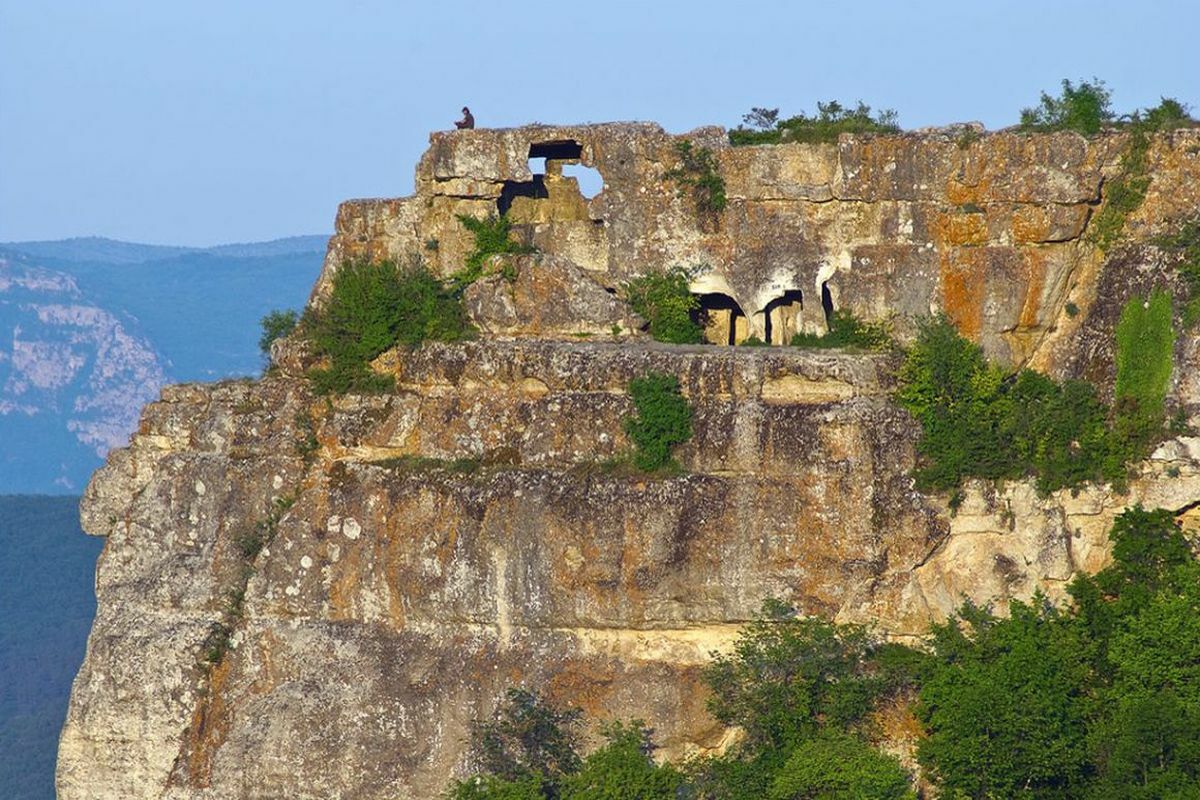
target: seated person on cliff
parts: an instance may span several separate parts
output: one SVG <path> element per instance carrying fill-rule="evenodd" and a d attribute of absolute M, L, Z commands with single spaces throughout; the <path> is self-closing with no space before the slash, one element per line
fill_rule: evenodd
<path fill-rule="evenodd" d="M 462 110 L 463 118 L 455 123 L 456 129 L 474 129 L 474 118 L 469 109 L 470 108 L 464 106 Z"/>

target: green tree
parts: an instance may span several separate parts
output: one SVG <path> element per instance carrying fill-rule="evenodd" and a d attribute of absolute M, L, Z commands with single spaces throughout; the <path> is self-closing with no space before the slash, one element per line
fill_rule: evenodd
<path fill-rule="evenodd" d="M 1069 797 L 1082 785 L 1087 764 L 1086 736 L 1088 668 L 1071 626 L 1065 623 L 1060 613 L 1037 598 L 1031 606 L 1013 600 L 1007 620 L 968 604 L 946 624 L 935 628 L 933 642 L 936 664 L 920 691 L 919 713 L 929 732 L 917 751 L 920 762 L 950 795 L 972 798 L 1030 798 Z"/>
<path fill-rule="evenodd" d="M 447 800 L 546 800 L 549 796 L 546 784 L 542 776 L 536 772 L 511 779 L 506 779 L 491 775 L 474 776 L 463 781 L 455 782 L 446 793 Z"/>
<path fill-rule="evenodd" d="M 634 463 L 639 469 L 646 471 L 659 470 L 672 464 L 671 452 L 675 446 L 688 440 L 692 434 L 692 409 L 680 392 L 679 379 L 663 373 L 651 372 L 630 382 L 629 391 L 638 414 L 624 419 L 624 428 L 635 446 Z"/>
<path fill-rule="evenodd" d="M 1048 131 L 1071 130 L 1087 135 L 1098 133 L 1102 125 L 1115 119 L 1111 107 L 1111 93 L 1102 80 L 1094 78 L 1090 82 L 1081 80 L 1077 86 L 1067 79 L 1062 80 L 1062 91 L 1058 97 L 1053 97 L 1042 91 L 1039 106 L 1021 110 L 1021 128 L 1033 131 Z"/>
<path fill-rule="evenodd" d="M 648 731 L 639 719 L 627 725 L 617 722 L 606 727 L 603 732 L 606 743 L 587 757 L 579 771 L 565 778 L 561 795 L 562 800 L 674 800 L 683 782 L 683 775 L 671 765 L 657 765 L 651 756 L 653 745 Z"/>
<path fill-rule="evenodd" d="M 728 725 L 739 725 L 745 732 L 749 748 L 784 750 L 828 727 L 838 730 L 852 727 L 864 718 L 888 683 L 874 658 L 877 645 L 862 627 L 837 625 L 818 618 L 797 618 L 790 608 L 776 601 L 766 602 L 759 616 L 745 627 L 729 654 L 715 656 L 704 672 L 704 679 L 712 693 L 708 708 L 715 718 Z"/>
<path fill-rule="evenodd" d="M 895 758 L 882 753 L 856 737 L 839 733 L 826 733 L 802 742 L 796 747 L 775 777 L 770 789 L 769 800 L 886 800 L 915 800 L 916 796 L 909 784 L 908 774 Z"/>
<path fill-rule="evenodd" d="M 898 402 L 921 423 L 923 432 L 917 447 L 924 460 L 917 472 L 918 483 L 924 487 L 942 489 L 955 487 L 968 475 L 991 478 L 1010 477 L 1017 471 L 1011 441 L 1005 430 L 1005 421 L 1011 417 L 1011 405 L 1002 392 L 1004 373 L 987 364 L 981 348 L 960 336 L 947 317 L 940 315 L 920 322 L 917 340 L 908 352 L 899 372 Z"/>
<path fill-rule="evenodd" d="M 541 695 L 518 688 L 508 689 L 505 700 L 498 706 L 493 719 L 476 724 L 472 737 L 473 748 L 479 755 L 483 773 L 509 779 L 516 779 L 532 774 L 540 775 L 553 782 L 577 770 L 581 763 L 578 751 L 578 736 L 576 731 L 581 715 L 580 709 L 558 709 L 547 702 Z"/>

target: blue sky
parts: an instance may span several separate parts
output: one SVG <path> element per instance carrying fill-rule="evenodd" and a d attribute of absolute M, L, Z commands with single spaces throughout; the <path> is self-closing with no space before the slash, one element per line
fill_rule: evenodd
<path fill-rule="evenodd" d="M 406 195 L 430 130 L 449 127 L 463 104 L 471 105 L 480 126 L 629 119 L 653 120 L 678 133 L 703 124 L 736 124 L 751 105 L 780 106 L 784 113 L 812 110 L 819 99 L 859 100 L 898 110 L 905 128 L 979 119 L 990 128 L 1004 127 L 1064 77 L 1106 79 L 1120 112 L 1155 103 L 1163 94 L 1200 107 L 1200 3 L 1087 0 L 811 3 L 758 1 L 741 10 L 729 2 L 420 2 L 269 0 L 103 0 L 0 0 L 0 241 L 94 235 L 157 243 L 200 245 L 330 231 L 337 203 L 345 198 Z"/>

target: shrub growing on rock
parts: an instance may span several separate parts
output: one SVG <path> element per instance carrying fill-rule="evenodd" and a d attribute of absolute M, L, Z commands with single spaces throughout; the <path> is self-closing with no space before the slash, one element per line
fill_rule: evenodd
<path fill-rule="evenodd" d="M 703 341 L 703 329 L 694 319 L 700 305 L 698 299 L 690 290 L 691 273 L 683 267 L 676 266 L 665 271 L 651 273 L 632 279 L 624 285 L 626 296 L 633 310 L 648 322 L 648 331 L 654 340 L 676 344 L 699 343 Z"/>
<path fill-rule="evenodd" d="M 794 334 L 790 343 L 793 346 L 813 348 L 852 348 L 866 350 L 885 350 L 895 345 L 886 324 L 864 322 L 858 319 L 848 309 L 839 309 L 834 311 L 830 317 L 828 331 L 822 335 L 803 333 Z"/>
<path fill-rule="evenodd" d="M 1102 125 L 1115 119 L 1111 107 L 1111 93 L 1102 80 L 1094 78 L 1090 82 L 1081 80 L 1077 86 L 1067 79 L 1062 80 L 1062 91 L 1057 98 L 1042 91 L 1039 105 L 1021 110 L 1021 128 L 1028 131 L 1053 131 L 1072 130 L 1087 135 L 1098 133 Z"/>
<path fill-rule="evenodd" d="M 899 373 L 898 401 L 922 424 L 922 435 L 916 447 L 923 461 L 916 474 L 919 486 L 951 490 L 967 477 L 996 479 L 1034 476 L 1043 492 L 1100 480 L 1123 482 L 1126 462 L 1141 457 L 1162 429 L 1162 402 L 1171 366 L 1170 302 L 1168 297 L 1142 309 L 1142 300 L 1118 330 L 1118 405 L 1113 413 L 1097 398 L 1093 386 L 1081 381 L 1056 382 L 1029 369 L 1010 376 L 986 361 L 979 347 L 960 336 L 946 317 L 924 321 Z"/>
<path fill-rule="evenodd" d="M 636 447 L 633 459 L 635 466 L 644 471 L 656 471 L 672 465 L 671 451 L 673 447 L 688 440 L 692 434 L 692 410 L 680 391 L 679 381 L 673 376 L 661 373 L 652 372 L 630 382 L 629 391 L 637 412 L 636 416 L 625 418 L 624 428 Z"/>
<path fill-rule="evenodd" d="M 512 237 L 513 222 L 505 215 L 494 215 L 481 219 L 458 213 L 457 219 L 474 237 L 474 248 L 468 255 L 463 269 L 453 275 L 454 287 L 460 290 L 482 277 L 487 260 L 496 255 L 535 253 L 535 248 L 515 241 Z"/>
<path fill-rule="evenodd" d="M 378 262 L 355 261 L 342 265 L 334 276 L 330 294 L 324 304 L 306 314 L 305 329 L 317 353 L 328 358 L 331 366 L 310 371 L 315 391 L 324 394 L 332 393 L 384 391 L 392 386 L 391 378 L 370 371 L 369 362 L 388 349 L 397 345 L 416 347 L 426 340 L 455 341 L 468 337 L 472 331 L 458 294 L 446 287 L 417 260 L 403 267 L 393 261 Z"/>
<path fill-rule="evenodd" d="M 296 327 L 299 317 L 298 313 L 294 309 L 286 310 L 272 310 L 260 320 L 261 333 L 258 345 L 263 356 L 269 358 L 272 344 L 277 340 L 290 334 Z"/>

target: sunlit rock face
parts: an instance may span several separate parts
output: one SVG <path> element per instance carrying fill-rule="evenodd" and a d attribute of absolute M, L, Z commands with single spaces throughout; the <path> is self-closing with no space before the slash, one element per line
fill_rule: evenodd
<path fill-rule="evenodd" d="M 141 406 L 156 396 L 165 381 L 160 359 L 147 341 L 109 311 L 92 303 L 68 275 L 0 258 L 0 436 L 4 441 L 0 474 L 9 490 L 34 491 L 51 484 L 61 491 L 80 491 L 92 466 L 112 448 L 126 445 Z M 49 449 L 63 454 L 63 463 L 51 463 L 32 452 Z"/>
<path fill-rule="evenodd" d="M 942 308 L 997 358 L 1111 384 L 1111 338 L 1121 304 L 1153 285 L 1176 286 L 1171 262 L 1152 237 L 1200 208 L 1196 134 L 1154 139 L 1149 197 L 1129 223 L 1129 245 L 1105 255 L 1088 242 L 1087 226 L 1124 145 L 1121 137 L 991 135 L 962 146 L 950 133 L 843 139 L 836 145 L 725 148 L 720 130 L 700 130 L 687 137 L 712 148 L 729 191 L 729 207 L 713 217 L 663 175 L 676 166 L 674 137 L 643 124 L 435 133 L 412 198 L 344 203 L 315 303 L 345 258 L 420 255 L 446 275 L 458 269 L 472 242 L 454 216 L 507 210 L 539 253 L 470 288 L 466 305 L 482 334 L 477 341 L 385 353 L 372 366 L 397 380 L 390 394 L 314 399 L 302 374 L 315 362 L 300 340 L 275 347 L 276 372 L 261 381 L 169 387 L 146 409 L 131 445 L 113 452 L 83 499 L 84 527 L 108 539 L 97 573 L 99 609 L 60 745 L 58 787 L 61 798 L 434 797 L 467 765 L 469 721 L 490 712 L 505 687 L 525 684 L 598 718 L 644 718 L 671 757 L 723 747 L 730 735 L 706 713 L 701 671 L 712 650 L 726 648 L 766 597 L 910 641 L 967 599 L 999 606 L 1040 590 L 1059 600 L 1072 573 L 1104 565 L 1110 521 L 1132 503 L 1173 508 L 1190 524 L 1200 495 L 1200 439 L 1178 437 L 1137 467 L 1127 494 L 1102 486 L 1040 496 L 1028 482 L 968 485 L 958 510 L 913 488 L 916 424 L 891 402 L 896 356 L 772 347 L 672 346 L 647 342 L 618 289 L 628 278 L 675 263 L 693 268 L 697 294 L 725 294 L 743 311 L 743 334 L 822 329 L 826 301 L 909 333 L 915 317 Z M 629 381 L 652 370 L 676 375 L 694 412 L 694 437 L 676 450 L 680 473 L 651 478 L 605 463 L 628 450 Z M 1200 407 L 1195 335 L 1180 331 L 1170 401 L 1195 418 Z M 589 200 L 563 170 L 577 160 L 600 171 L 605 188 Z M 259 551 L 245 545 L 259 522 L 274 533 Z M 214 647 L 213 625 L 229 624 L 230 640 Z M 530 157 L 548 159 L 542 179 L 528 170 Z"/>

